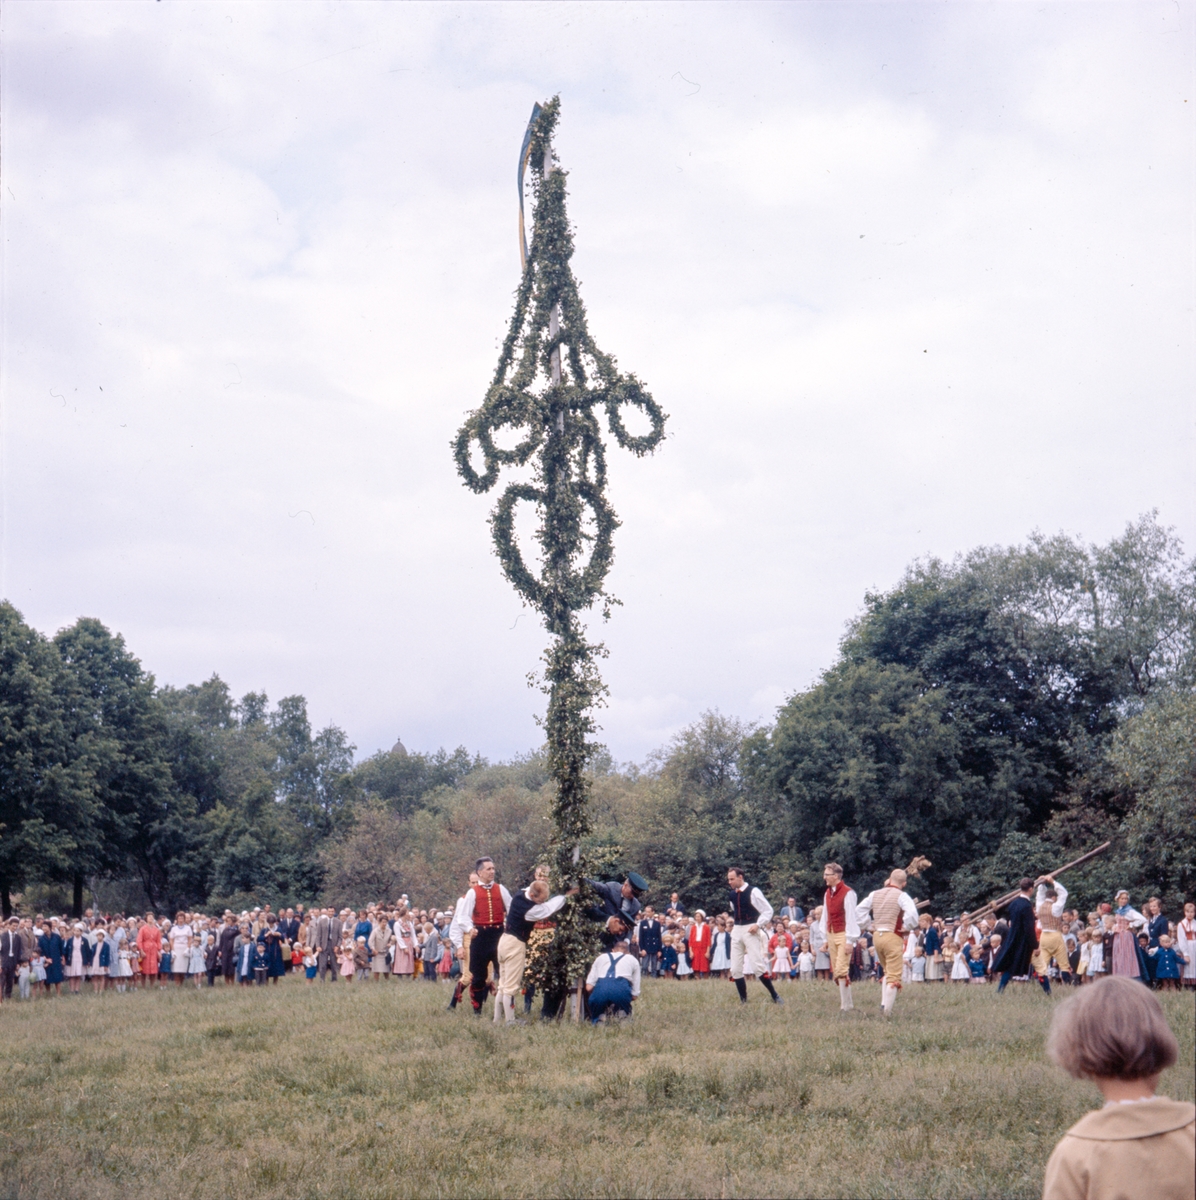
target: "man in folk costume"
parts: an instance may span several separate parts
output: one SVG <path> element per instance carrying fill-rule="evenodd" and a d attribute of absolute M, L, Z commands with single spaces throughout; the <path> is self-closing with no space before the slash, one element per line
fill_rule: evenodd
<path fill-rule="evenodd" d="M 1043 875 L 1037 882 L 1035 905 L 1036 916 L 1040 931 L 1038 949 L 1032 959 L 1033 966 L 1049 991 L 1048 969 L 1052 959 L 1060 969 L 1062 982 L 1071 983 L 1071 966 L 1063 933 L 1062 915 L 1065 910 L 1068 894 L 1064 886 L 1057 883 L 1051 875 Z"/>
<path fill-rule="evenodd" d="M 768 970 L 765 942 L 760 933 L 760 927 L 769 925 L 773 917 L 773 910 L 758 887 L 750 887 L 739 868 L 729 868 L 727 876 L 730 893 L 730 910 L 733 922 L 731 934 L 731 963 L 730 972 L 742 1003 L 747 1003 L 747 991 L 744 974 L 753 974 L 768 991 L 774 1003 L 784 1003 L 773 986 Z"/>
<path fill-rule="evenodd" d="M 822 931 L 831 962 L 833 977 L 839 987 L 841 1012 L 853 1009 L 850 981 L 850 969 L 852 948 L 861 935 L 856 915 L 858 904 L 856 893 L 843 881 L 843 868 L 837 863 L 827 863 L 824 869 L 825 892 L 821 915 L 816 923 Z"/>
<path fill-rule="evenodd" d="M 1034 881 L 1027 877 L 1019 881 L 1019 895 L 1010 903 L 1007 933 L 991 965 L 992 974 L 1001 976 L 997 992 L 1003 991 L 1011 978 L 1015 976 L 1028 976 L 1032 960 L 1037 950 L 1035 918 L 1035 906 L 1030 896 L 1035 886 Z M 1044 976 L 1039 979 L 1045 993 L 1050 994 L 1050 983 Z"/>
<path fill-rule="evenodd" d="M 568 895 L 578 894 L 578 888 L 571 889 L 567 894 L 550 897 L 548 883 L 536 878 L 529 886 L 511 899 L 505 919 L 504 930 L 498 944 L 498 958 L 500 969 L 496 1014 L 501 1010 L 508 1024 L 524 1023 L 515 1015 L 514 1000 L 521 990 L 529 940 L 537 922 L 551 918 L 564 904 Z"/>
<path fill-rule="evenodd" d="M 470 986 L 471 978 L 469 967 L 469 949 L 474 935 L 471 929 L 468 933 L 462 920 L 466 898 L 479 882 L 477 872 L 470 872 L 467 892 L 457 900 L 449 929 L 449 938 L 454 948 L 456 960 L 461 964 L 461 972 L 448 1007 L 449 1012 L 455 1010 L 466 988 Z"/>
<path fill-rule="evenodd" d="M 480 1015 L 488 990 L 487 969 L 492 968 L 496 982 L 499 977 L 498 944 L 502 934 L 506 915 L 511 903 L 510 892 L 501 884 L 495 883 L 495 866 L 491 857 L 478 858 L 475 869 L 479 882 L 464 895 L 460 916 L 461 934 L 474 933 L 469 949 L 468 965 L 471 977 L 470 998 L 474 1013 Z"/>
<path fill-rule="evenodd" d="M 856 909 L 855 917 L 857 925 L 870 917 L 873 929 L 873 949 L 884 970 L 884 980 L 882 984 L 882 1011 L 886 1016 L 891 1013 L 896 997 L 902 986 L 902 973 L 906 930 L 918 928 L 918 914 L 915 902 L 904 890 L 907 882 L 907 871 L 894 869 L 882 887 L 868 895 Z"/>

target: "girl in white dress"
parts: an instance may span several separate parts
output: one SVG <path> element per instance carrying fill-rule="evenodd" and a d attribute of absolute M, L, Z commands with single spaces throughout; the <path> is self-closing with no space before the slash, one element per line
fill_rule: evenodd
<path fill-rule="evenodd" d="M 729 953 L 727 947 L 728 940 L 724 917 L 720 915 L 715 918 L 712 939 L 711 973 L 716 975 L 729 970 L 730 964 Z"/>
<path fill-rule="evenodd" d="M 809 981 L 815 979 L 815 960 L 808 941 L 803 941 L 797 960 L 799 979 L 803 981 Z"/>
<path fill-rule="evenodd" d="M 783 933 L 777 937 L 773 954 L 772 971 L 773 977 L 779 979 L 788 978 L 792 967 L 791 952 L 787 936 Z"/>
<path fill-rule="evenodd" d="M 677 953 L 677 959 L 676 978 L 688 977 L 694 973 L 690 961 L 687 945 L 684 937 L 679 933 L 675 938 L 675 946 Z"/>
<path fill-rule="evenodd" d="M 964 946 L 968 945 L 975 949 L 979 948 L 982 939 L 979 930 L 971 921 L 969 914 L 963 913 L 955 934 L 956 953 L 952 967 L 950 978 L 952 982 L 969 981 L 972 977 L 967 957 L 963 953 Z"/>
<path fill-rule="evenodd" d="M 113 966 L 110 973 L 116 980 L 116 990 L 121 993 L 126 992 L 127 982 L 133 975 L 127 928 L 122 922 L 117 922 L 113 931 L 113 938 L 115 949 Z"/>
<path fill-rule="evenodd" d="M 206 972 L 206 963 L 205 958 L 207 946 L 211 935 L 207 927 L 206 919 L 201 918 L 198 923 L 190 953 L 188 972 L 194 979 L 196 989 L 202 986 Z"/>
<path fill-rule="evenodd" d="M 1184 905 L 1184 918 L 1176 926 L 1176 947 L 1186 958 L 1181 977 L 1181 986 L 1185 988 L 1196 988 L 1196 904 L 1189 902 Z"/>

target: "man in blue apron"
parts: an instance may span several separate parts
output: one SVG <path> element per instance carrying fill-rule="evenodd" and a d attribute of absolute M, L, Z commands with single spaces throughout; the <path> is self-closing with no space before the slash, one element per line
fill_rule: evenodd
<path fill-rule="evenodd" d="M 585 983 L 590 1021 L 596 1025 L 609 1010 L 631 1016 L 632 1002 L 640 996 L 641 975 L 638 960 L 628 952 L 630 943 L 624 937 L 596 958 Z"/>

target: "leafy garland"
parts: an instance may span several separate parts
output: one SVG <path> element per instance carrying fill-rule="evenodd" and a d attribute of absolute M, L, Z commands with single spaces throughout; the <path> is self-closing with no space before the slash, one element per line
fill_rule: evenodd
<path fill-rule="evenodd" d="M 585 639 L 577 614 L 601 599 L 606 619 L 615 600 L 603 589 L 613 558 L 613 534 L 620 522 L 605 497 L 606 463 L 599 414 L 604 410 L 609 431 L 619 446 L 643 457 L 663 440 L 666 415 L 634 376 L 619 373 L 613 358 L 599 351 L 588 331 L 585 309 L 569 264 L 574 246 L 566 211 L 566 173 L 555 167 L 545 174 L 560 105 L 557 96 L 542 107 L 530 134 L 530 160 L 534 200 L 533 234 L 511 321 L 494 377 L 482 405 L 468 416 L 454 443 L 455 464 L 467 487 L 480 494 L 492 490 L 503 466 L 534 466 L 532 483 L 509 483 L 490 516 L 494 547 L 505 575 L 526 602 L 538 611 L 554 640 L 546 652 L 542 690 L 550 697 L 544 722 L 550 773 L 556 785 L 551 852 L 554 879 L 563 890 L 579 884 L 583 891 L 562 910 L 554 936 L 537 970 L 537 986 L 560 991 L 585 974 L 597 948 L 597 925 L 585 918 L 589 783 L 584 770 L 595 751 L 593 711 L 606 693 L 596 663 L 606 649 Z M 535 504 L 540 520 L 536 535 L 544 564 L 538 577 L 528 568 L 514 536 L 514 514 L 520 501 Z M 650 431 L 638 437 L 627 432 L 620 411 L 625 404 L 639 408 L 650 421 Z M 510 428 L 520 440 L 509 450 L 496 445 L 495 433 Z M 553 357 L 559 352 L 560 383 L 552 383 Z M 484 470 L 476 470 L 470 457 L 476 445 Z M 549 332 L 554 307 L 559 313 L 559 332 Z"/>

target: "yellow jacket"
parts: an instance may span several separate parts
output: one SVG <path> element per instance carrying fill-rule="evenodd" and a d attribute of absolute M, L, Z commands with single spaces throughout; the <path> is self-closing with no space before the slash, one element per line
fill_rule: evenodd
<path fill-rule="evenodd" d="M 1043 1200 L 1144 1200 L 1196 1200 L 1196 1105 L 1156 1096 L 1153 1100 L 1112 1105 L 1087 1114 L 1064 1135 L 1051 1155 L 1045 1171 Z"/>

